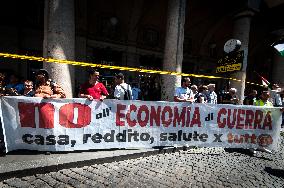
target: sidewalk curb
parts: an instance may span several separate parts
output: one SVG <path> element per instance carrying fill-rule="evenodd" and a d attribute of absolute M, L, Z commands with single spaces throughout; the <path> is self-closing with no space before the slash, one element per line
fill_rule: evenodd
<path fill-rule="evenodd" d="M 171 153 L 185 149 L 182 147 L 175 148 L 171 147 L 168 147 L 170 148 L 155 149 L 151 151 L 145 151 L 136 153 L 121 155 L 119 155 L 111 157 L 105 157 L 88 160 L 84 160 L 72 162 L 67 163 L 44 166 L 32 168 L 27 168 L 22 170 L 18 170 L 1 173 L 0 174 L 0 181 L 16 177 L 19 178 L 27 176 L 31 176 L 37 174 L 43 174 L 51 172 L 56 172 L 63 169 L 72 168 L 80 168 L 85 166 L 89 166 L 95 164 L 110 163 L 110 162 L 127 160 L 129 159 L 133 159 L 141 157 L 147 157 L 153 155 L 168 153 Z"/>

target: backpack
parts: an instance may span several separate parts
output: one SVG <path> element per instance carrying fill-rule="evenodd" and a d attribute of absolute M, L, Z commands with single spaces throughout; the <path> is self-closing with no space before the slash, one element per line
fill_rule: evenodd
<path fill-rule="evenodd" d="M 124 88 L 122 85 L 120 85 L 121 87 L 124 91 L 124 99 L 122 100 L 131 100 L 130 91 L 129 90 Z"/>

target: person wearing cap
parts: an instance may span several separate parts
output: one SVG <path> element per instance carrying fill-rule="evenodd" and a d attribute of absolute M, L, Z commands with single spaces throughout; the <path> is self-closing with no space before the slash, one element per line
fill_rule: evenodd
<path fill-rule="evenodd" d="M 272 107 L 274 106 L 272 102 L 269 101 L 270 95 L 269 91 L 264 90 L 263 92 L 262 90 L 262 93 L 259 98 L 259 100 L 256 100 L 254 104 L 256 106 L 267 106 Z M 283 107 L 279 109 L 281 110 L 279 111 L 284 112 L 284 108 Z"/>
<path fill-rule="evenodd" d="M 272 102 L 273 106 L 278 107 L 282 106 L 282 100 L 280 95 L 281 89 L 278 84 L 272 84 L 272 90 L 270 90 L 270 96 L 271 96 L 270 100 L 272 100 L 269 102 Z"/>
<path fill-rule="evenodd" d="M 273 103 L 269 101 L 270 96 L 269 91 L 264 90 L 264 92 L 263 90 L 258 100 L 254 100 L 256 101 L 252 104 L 255 106 L 264 106 L 273 107 Z"/>
<path fill-rule="evenodd" d="M 197 103 L 207 103 L 208 101 L 208 97 L 209 99 L 208 94 L 208 87 L 205 85 L 201 85 L 200 87 L 199 85 L 198 92 L 195 96 L 194 96 L 196 104 Z"/>
<path fill-rule="evenodd" d="M 40 97 L 48 99 L 49 98 L 66 98 L 65 92 L 63 90 L 59 85 L 50 79 L 49 80 L 49 75 L 47 70 L 43 69 L 40 69 L 36 74 L 35 94 L 35 97 Z"/>
<path fill-rule="evenodd" d="M 249 95 L 245 97 L 243 104 L 246 105 L 252 105 L 256 102 L 257 98 L 257 90 L 252 90 L 250 94 Z"/>
<path fill-rule="evenodd" d="M 197 94 L 198 94 L 198 89 L 197 85 L 193 85 L 190 87 L 192 91 L 194 96 Z"/>
<path fill-rule="evenodd" d="M 209 91 L 208 92 L 208 99 L 207 103 L 212 104 L 217 104 L 217 95 L 215 91 L 215 84 L 210 84 L 207 86 Z"/>
<path fill-rule="evenodd" d="M 229 91 L 229 93 L 225 95 L 222 101 L 223 104 L 232 104 L 236 105 L 239 104 L 239 99 L 236 94 L 237 94 L 237 89 L 235 88 L 230 88 Z"/>
<path fill-rule="evenodd" d="M 85 83 L 80 86 L 79 97 L 82 98 L 87 98 L 90 100 L 96 99 L 97 100 L 102 100 L 106 98 L 109 94 L 106 88 L 103 84 L 104 83 L 100 83 L 98 79 L 99 79 L 99 72 L 93 69 L 92 68 L 89 72 L 89 78 L 88 82 Z"/>
<path fill-rule="evenodd" d="M 132 90 L 130 85 L 126 83 L 125 84 L 124 75 L 122 73 L 118 73 L 120 74 L 115 75 L 115 80 L 116 88 L 115 86 L 114 96 L 116 99 L 123 100 L 131 100 L 133 99 L 132 94 Z"/>
<path fill-rule="evenodd" d="M 264 90 L 259 97 L 259 99 L 254 102 L 254 106 L 260 106 L 273 107 L 273 104 L 268 100 L 270 97 L 270 95 L 268 91 Z M 256 153 L 256 149 L 257 150 L 264 152 L 272 154 L 271 153 L 273 152 L 263 147 L 258 147 L 257 149 L 253 148 L 250 148 L 249 150 L 252 155 Z"/>

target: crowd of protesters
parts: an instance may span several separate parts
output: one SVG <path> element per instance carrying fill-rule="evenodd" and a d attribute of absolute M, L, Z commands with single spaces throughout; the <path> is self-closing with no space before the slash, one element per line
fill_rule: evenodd
<path fill-rule="evenodd" d="M 223 94 L 218 97 L 217 93 L 215 91 L 215 84 L 211 83 L 207 85 L 202 85 L 198 86 L 194 85 L 191 85 L 191 81 L 190 78 L 186 77 L 187 78 L 182 78 L 181 85 L 181 87 L 177 87 L 175 90 L 174 99 L 175 102 L 183 102 L 198 103 L 219 104 L 238 104 L 239 100 L 236 94 L 237 90 L 235 88 L 231 88 L 228 93 Z"/>
<path fill-rule="evenodd" d="M 181 87 L 177 87 L 175 91 L 174 97 L 174 101 L 179 102 L 199 103 L 218 104 L 218 97 L 215 91 L 215 84 L 203 85 L 199 86 L 193 85 L 190 86 L 191 82 L 190 78 L 187 77 L 182 79 Z M 252 90 L 250 94 L 245 98 L 244 103 L 246 105 L 262 106 L 275 107 L 283 107 L 283 91 L 277 84 L 273 84 L 265 89 L 260 92 L 262 93 L 258 96 L 256 90 Z M 237 88 L 230 88 L 228 93 L 223 93 L 219 98 L 219 103 L 226 104 L 230 104 L 237 105 L 241 104 L 239 99 L 237 95 Z M 268 153 L 273 153 L 266 148 L 259 146 L 261 147 L 255 148 L 249 148 L 248 150 L 251 155 L 255 154 L 257 150 Z M 282 114 L 282 127 L 284 124 L 284 118 L 283 120 L 284 115 Z M 281 108 L 280 111 L 284 112 L 284 108 Z"/>
<path fill-rule="evenodd" d="M 34 82 L 30 80 L 26 80 L 22 82 L 17 75 L 13 74 L 9 77 L 8 84 L 5 84 L 5 75 L 4 73 L 0 73 L 0 95 L 3 96 L 23 96 L 32 97 L 53 98 L 65 98 L 66 96 L 62 88 L 57 84 L 49 78 L 49 76 L 48 72 L 44 69 L 40 69 L 36 74 L 35 76 L 35 80 Z"/>
<path fill-rule="evenodd" d="M 45 69 L 41 69 L 36 72 L 34 81 L 28 80 L 23 81 L 15 74 L 11 74 L 8 80 L 5 78 L 5 74 L 0 72 L 0 96 L 16 96 L 41 97 L 46 99 L 55 98 L 66 98 L 66 95 L 61 86 L 49 78 L 49 73 Z M 99 81 L 100 74 L 97 70 L 91 69 L 87 72 L 89 73 L 89 78 L 85 83 L 80 86 L 78 97 L 82 98 L 86 98 L 89 100 L 103 100 L 107 98 L 122 100 L 142 100 L 143 88 L 140 89 L 136 83 L 131 86 L 125 82 L 125 76 L 121 73 L 114 75 L 114 88 L 110 91 L 107 90 L 104 84 Z M 207 85 L 191 85 L 191 81 L 189 77 L 184 77 L 181 82 L 181 87 L 177 87 L 173 97 L 175 102 L 203 103 L 212 104 L 232 104 L 236 105 L 241 104 L 237 94 L 237 89 L 231 88 L 226 92 L 215 92 L 215 84 L 211 83 Z M 252 90 L 245 98 L 243 105 L 268 106 L 283 107 L 283 90 L 276 84 L 272 84 L 271 87 L 265 89 L 258 94 L 257 90 Z M 3 137 L 0 130 L 0 144 L 3 143 Z M 284 118 L 281 125 L 284 126 Z"/>
<path fill-rule="evenodd" d="M 56 98 L 64 98 L 67 96 L 61 86 L 49 78 L 49 73 L 44 69 L 40 69 L 35 74 L 35 78 L 33 81 L 29 80 L 22 80 L 15 74 L 10 75 L 9 79 L 5 79 L 5 74 L 0 72 L 0 96 L 18 96 L 20 95 L 29 97 Z M 100 74 L 97 70 L 89 69 L 89 78 L 85 83 L 80 86 L 78 97 L 83 98 L 102 100 L 106 98 L 124 100 L 147 100 L 145 96 L 145 88 L 139 88 L 137 83 L 130 85 L 125 82 L 125 76 L 121 73 L 115 75 L 113 88 L 107 90 L 105 85 L 99 81 L 100 79 Z M 236 105 L 241 104 L 237 94 L 237 89 L 231 88 L 226 92 L 215 92 L 215 84 L 211 83 L 207 85 L 192 85 L 189 77 L 184 77 L 181 82 L 181 87 L 177 87 L 173 97 L 175 102 L 205 103 L 212 104 L 232 104 Z M 268 101 L 272 103 L 272 106 L 279 107 L 283 106 L 283 100 L 284 91 L 276 84 L 270 84 L 272 85 L 265 89 L 269 91 L 269 96 Z M 261 100 L 261 91 L 259 96 L 258 91 L 252 90 L 245 98 L 243 102 L 244 105 L 256 105 L 257 101 Z M 160 88 L 153 83 L 152 82 L 153 87 Z M 155 96 L 159 96 L 158 92 Z M 284 127 L 284 119 L 282 124 Z M 261 103 L 263 105 L 267 105 L 265 104 Z"/>
<path fill-rule="evenodd" d="M 54 80 L 50 79 L 48 71 L 44 69 L 39 69 L 35 74 L 34 81 L 28 80 L 21 80 L 16 74 L 11 74 L 8 79 L 7 79 L 5 74 L 0 72 L 0 96 L 18 96 L 37 97 L 41 97 L 46 99 L 53 98 L 66 98 L 66 94 L 60 85 L 55 82 Z M 90 100 L 103 100 L 106 98 L 111 98 L 123 100 L 136 100 L 141 99 L 141 90 L 139 89 L 137 84 L 133 84 L 133 88 L 128 84 L 125 81 L 124 75 L 121 73 L 114 75 L 114 91 L 110 95 L 104 84 L 99 81 L 100 73 L 93 69 L 88 70 L 89 75 L 89 79 L 84 83 L 80 87 L 78 97 L 82 98 L 86 98 Z"/>
<path fill-rule="evenodd" d="M 203 103 L 214 104 L 230 104 L 237 105 L 241 104 L 240 100 L 238 97 L 236 88 L 230 88 L 228 92 L 223 92 L 218 96 L 215 90 L 215 84 L 201 85 L 198 87 L 195 85 L 191 85 L 191 80 L 187 76 L 186 78 L 182 78 L 181 87 L 177 87 L 175 91 L 174 97 L 174 101 L 177 102 Z M 261 91 L 259 96 L 257 90 L 252 90 L 245 98 L 243 102 L 244 105 L 266 106 L 277 107 L 284 107 L 284 91 L 276 84 L 272 84 Z M 284 114 L 282 114 L 282 129 L 284 126 Z M 283 111 L 283 108 L 280 109 Z"/>

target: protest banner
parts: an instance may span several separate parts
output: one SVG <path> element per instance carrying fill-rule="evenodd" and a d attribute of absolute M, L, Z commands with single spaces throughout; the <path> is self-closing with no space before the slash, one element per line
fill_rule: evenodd
<path fill-rule="evenodd" d="M 21 97 L 1 97 L 1 109 L 0 114 L 4 133 L 7 152 L 19 149 L 26 149 L 44 151 L 65 151 L 114 148 L 150 148 L 156 146 L 168 146 L 179 145 L 210 147 L 249 148 L 266 147 L 269 149 L 276 149 L 279 136 L 281 116 L 279 108 L 232 105 L 196 104 L 159 101 L 124 101 L 118 100 L 90 101 L 86 99 L 75 98 L 73 99 L 49 99 Z"/>

